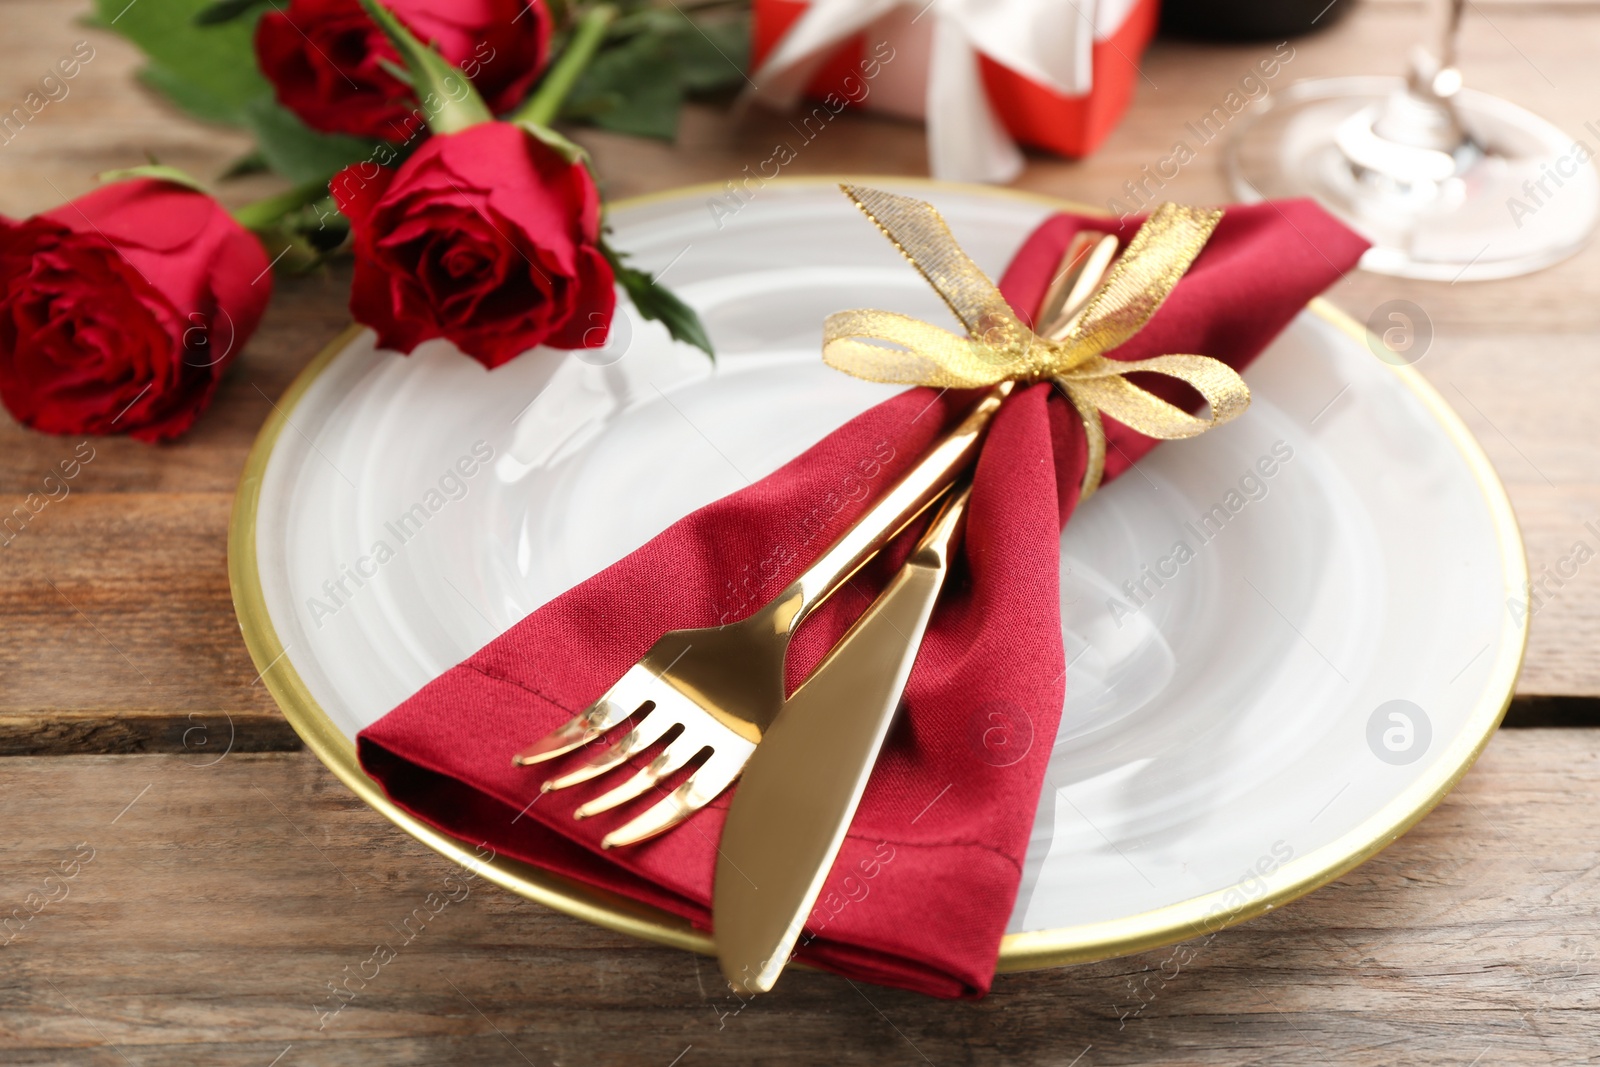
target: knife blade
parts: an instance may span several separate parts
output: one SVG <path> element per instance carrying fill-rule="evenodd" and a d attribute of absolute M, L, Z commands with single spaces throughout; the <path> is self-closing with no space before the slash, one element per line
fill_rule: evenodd
<path fill-rule="evenodd" d="M 786 965 L 840 849 L 898 705 L 950 563 L 950 556 L 971 486 L 950 495 L 897 575 L 788 701 L 746 765 L 724 822 L 713 889 L 713 938 L 723 973 L 734 986 L 752 993 L 768 991 Z"/>

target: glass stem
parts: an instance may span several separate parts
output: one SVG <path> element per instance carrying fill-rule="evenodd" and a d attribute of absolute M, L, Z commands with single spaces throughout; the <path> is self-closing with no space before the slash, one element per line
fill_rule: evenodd
<path fill-rule="evenodd" d="M 1407 81 L 1412 91 L 1420 95 L 1448 99 L 1459 86 L 1460 79 L 1456 71 L 1458 38 L 1466 0 L 1427 0 L 1427 26 L 1423 43 L 1414 46 L 1411 52 Z"/>
<path fill-rule="evenodd" d="M 1423 42 L 1412 47 L 1404 90 L 1395 93 L 1384 106 L 1372 126 L 1373 132 L 1382 139 L 1404 146 L 1454 154 L 1468 144 L 1469 140 L 1456 112 L 1453 98 L 1461 86 L 1461 77 L 1456 67 L 1459 30 L 1465 8 L 1465 0 L 1426 0 L 1427 24 Z"/>
<path fill-rule="evenodd" d="M 1434 67 L 1439 70 L 1456 67 L 1457 49 L 1459 32 L 1465 8 L 1465 0 L 1428 0 L 1429 37 L 1433 45 Z"/>

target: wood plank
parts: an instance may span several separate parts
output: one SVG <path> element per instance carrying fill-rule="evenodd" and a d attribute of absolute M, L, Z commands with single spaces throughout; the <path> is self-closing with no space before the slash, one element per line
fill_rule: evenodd
<path fill-rule="evenodd" d="M 7 565 L 0 588 L 0 610 L 20 637 L 0 646 L 0 670 L 7 678 L 5 707 L 101 708 L 111 713 L 124 706 L 211 709 L 222 699 L 227 709 L 271 711 L 272 705 L 245 653 L 232 614 L 223 538 L 232 498 L 227 494 L 132 494 L 88 493 L 72 495 L 37 515 L 33 523 L 48 529 L 26 529 L 5 549 Z"/>
<path fill-rule="evenodd" d="M 38 708 L 23 707 L 0 713 L 0 756 L 80 755 L 90 753 L 182 753 L 200 761 L 230 752 L 295 751 L 303 744 L 278 709 L 162 708 L 97 707 L 64 709 L 57 704 Z"/>
<path fill-rule="evenodd" d="M 1270 915 L 1183 946 L 1070 969 L 1000 976 L 986 1001 L 953 1004 L 804 971 L 788 974 L 777 992 L 740 1009 L 708 960 L 601 931 L 481 882 L 445 882 L 455 869 L 362 805 L 308 754 L 230 755 L 213 765 L 185 756 L 8 759 L 0 812 L 9 839 L 0 855 L 0 902 L 15 907 L 84 842 L 94 857 L 0 951 L 0 1059 L 19 1064 L 85 1062 L 254 1064 L 345 1063 L 672 1064 L 814 1063 L 865 1064 L 1288 1064 L 1540 1064 L 1589 1062 L 1600 1037 L 1600 729 L 1500 733 L 1463 784 L 1407 836 L 1354 873 Z M 381 942 L 396 952 L 338 1013 L 326 983 L 359 971 Z M 408 930 L 398 929 L 432 892 L 459 898 Z"/>

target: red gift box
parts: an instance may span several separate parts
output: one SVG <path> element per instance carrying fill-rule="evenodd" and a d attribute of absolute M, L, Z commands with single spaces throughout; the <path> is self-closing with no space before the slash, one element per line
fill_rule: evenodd
<path fill-rule="evenodd" d="M 1103 39 L 1097 34 L 1091 50 L 1092 84 L 1087 94 L 1067 95 L 1034 81 L 980 53 L 981 77 L 992 107 L 1014 141 L 1070 157 L 1088 156 L 1104 141 L 1130 103 L 1139 74 L 1137 62 L 1156 31 L 1160 0 L 1133 0 L 1121 22 Z M 866 32 L 847 38 L 826 56 L 807 85 L 807 94 L 817 99 L 832 98 L 857 106 L 912 118 L 922 118 L 920 97 L 883 102 L 882 94 L 860 97 L 860 89 L 850 90 L 881 55 L 869 54 Z M 752 69 L 757 71 L 785 34 L 805 12 L 811 0 L 753 0 Z M 889 37 L 889 44 L 903 54 L 896 60 L 903 63 L 907 49 L 926 50 L 926 33 L 909 41 L 902 35 Z M 926 69 L 926 56 L 912 56 L 913 65 Z M 921 20 L 901 19 L 901 29 Z"/>

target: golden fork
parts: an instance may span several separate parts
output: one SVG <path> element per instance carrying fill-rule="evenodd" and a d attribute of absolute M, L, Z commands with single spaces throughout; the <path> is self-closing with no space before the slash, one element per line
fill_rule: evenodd
<path fill-rule="evenodd" d="M 567 788 L 605 773 L 658 742 L 675 726 L 682 730 L 646 768 L 574 812 L 581 818 L 604 812 L 642 794 L 709 748 L 710 758 L 673 792 L 629 823 L 605 836 L 603 847 L 637 842 L 675 825 L 713 799 L 735 779 L 784 702 L 784 660 L 791 637 L 803 619 L 944 492 L 976 454 L 983 431 L 1009 390 L 1007 383 L 984 397 L 970 414 L 789 586 L 747 619 L 719 627 L 669 631 L 593 705 L 513 758 L 521 766 L 541 762 L 581 747 L 640 711 L 645 711 L 631 732 L 597 759 L 544 784 L 546 790 Z"/>
<path fill-rule="evenodd" d="M 986 394 L 973 410 L 791 584 L 751 616 L 739 622 L 716 627 L 669 631 L 593 705 L 513 757 L 518 766 L 543 763 L 586 745 L 642 711 L 632 730 L 595 760 L 543 784 L 544 791 L 568 788 L 610 771 L 678 729 L 679 733 L 643 770 L 574 811 L 577 819 L 599 814 L 642 795 L 704 753 L 711 754 L 685 781 L 646 811 L 603 837 L 602 848 L 637 843 L 675 826 L 714 799 L 736 779 L 784 703 L 785 657 L 792 634 L 809 614 L 946 491 L 975 458 L 986 427 L 1014 385 L 1005 381 Z M 1080 235 L 1069 247 L 1044 302 L 1054 333 L 1063 330 L 1094 288 L 1115 250 L 1115 238 Z"/>

